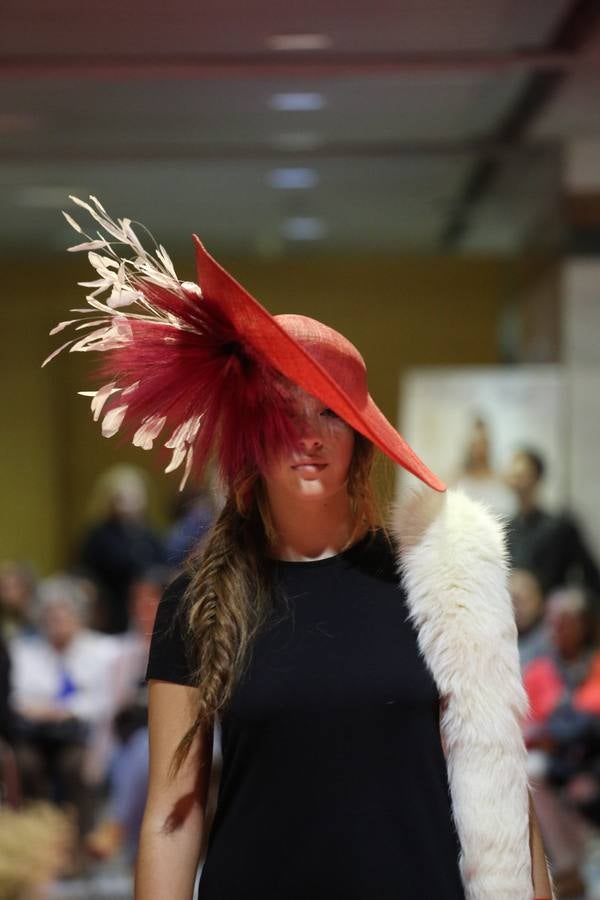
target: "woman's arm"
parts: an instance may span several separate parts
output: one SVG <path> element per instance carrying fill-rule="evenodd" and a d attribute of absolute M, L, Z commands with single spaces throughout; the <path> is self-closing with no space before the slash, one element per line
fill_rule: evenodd
<path fill-rule="evenodd" d="M 194 720 L 196 688 L 155 680 L 149 680 L 149 731 L 150 757 L 148 795 L 141 829 L 135 876 L 135 900 L 191 900 L 202 839 L 212 758 L 213 730 L 212 724 L 196 736 L 188 757 L 175 778 L 170 778 L 169 772 L 172 756 L 180 740 Z"/>
<path fill-rule="evenodd" d="M 552 900 L 555 896 L 552 885 L 550 871 L 543 844 L 541 833 L 530 789 L 529 794 L 530 828 L 529 826 L 530 847 L 532 862 L 532 874 L 535 898 Z"/>

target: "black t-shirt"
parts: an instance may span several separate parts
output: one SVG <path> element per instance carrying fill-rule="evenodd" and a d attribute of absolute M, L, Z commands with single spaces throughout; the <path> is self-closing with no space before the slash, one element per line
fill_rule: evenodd
<path fill-rule="evenodd" d="M 395 570 L 393 551 L 382 534 L 368 536 L 340 555 L 312 562 L 276 562 L 275 576 L 288 602 L 275 601 L 273 614 L 257 638 L 250 664 L 221 717 L 222 771 L 217 808 L 200 881 L 198 900 L 465 900 L 458 865 L 460 846 L 452 818 L 449 786 L 439 730 L 439 696 L 434 681 L 419 652 L 404 593 Z M 189 684 L 189 677 L 180 630 L 168 629 L 186 582 L 180 578 L 167 592 L 159 607 L 147 677 Z"/>

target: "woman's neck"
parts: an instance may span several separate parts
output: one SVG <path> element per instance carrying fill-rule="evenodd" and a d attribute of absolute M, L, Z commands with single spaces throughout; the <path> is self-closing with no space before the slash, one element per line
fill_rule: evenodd
<path fill-rule="evenodd" d="M 275 533 L 277 537 L 271 551 L 274 558 L 291 561 L 301 561 L 325 558 L 335 555 L 344 549 L 352 535 L 355 525 L 350 499 L 346 491 L 342 491 L 322 502 L 315 500 L 308 501 L 282 495 L 269 496 L 270 511 Z"/>

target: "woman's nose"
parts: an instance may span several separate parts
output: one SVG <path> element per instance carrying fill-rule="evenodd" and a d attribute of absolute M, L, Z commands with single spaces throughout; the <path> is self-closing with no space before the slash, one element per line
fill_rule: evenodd
<path fill-rule="evenodd" d="M 322 447 L 322 440 L 318 436 L 314 435 L 310 437 L 306 436 L 301 438 L 299 442 L 300 446 L 304 452 L 312 452 Z"/>
<path fill-rule="evenodd" d="M 321 447 L 323 442 L 323 438 L 319 424 L 314 422 L 311 419 L 305 418 L 298 423 L 299 429 L 299 444 L 303 450 L 308 451 Z"/>

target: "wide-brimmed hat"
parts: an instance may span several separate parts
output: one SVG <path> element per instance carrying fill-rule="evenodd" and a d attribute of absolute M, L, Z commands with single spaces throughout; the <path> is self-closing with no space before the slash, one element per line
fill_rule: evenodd
<path fill-rule="evenodd" d="M 247 343 L 275 369 L 332 409 L 356 430 L 373 442 L 382 452 L 434 489 L 444 491 L 446 486 L 423 462 L 376 405 L 368 390 L 366 365 L 360 353 L 350 341 L 332 328 L 312 318 L 299 315 L 272 315 L 221 266 L 207 251 L 198 237 L 194 236 L 198 280 L 204 297 L 220 302 L 237 330 L 244 335 Z"/>
<path fill-rule="evenodd" d="M 81 285 L 96 288 L 87 298 L 90 309 L 76 310 L 80 318 L 59 324 L 51 334 L 71 324 L 88 334 L 61 346 L 45 362 L 67 347 L 72 351 L 102 351 L 103 361 L 98 372 L 106 383 L 98 391 L 80 392 L 91 396 L 94 420 L 103 415 L 102 433 L 109 438 L 123 427 L 133 432 L 133 444 L 149 450 L 164 428 L 172 434 L 164 445 L 174 453 L 166 471 L 185 466 L 181 487 L 192 470 L 200 474 L 210 456 L 214 456 L 226 481 L 232 483 L 243 470 L 264 466 L 274 448 L 294 444 L 294 429 L 288 415 L 281 375 L 320 401 L 393 460 L 438 492 L 447 487 L 423 462 L 376 405 L 368 390 L 366 364 L 356 347 L 340 333 L 315 319 L 300 315 L 272 315 L 217 262 L 194 234 L 198 284 L 179 281 L 165 249 L 158 245 L 152 254 L 144 249 L 129 219 L 112 220 L 97 199 L 91 196 L 89 204 L 75 198 L 109 237 L 86 235 L 72 217 L 65 213 L 68 223 L 87 239 L 72 249 L 86 251 L 99 277 Z M 114 246 L 127 246 L 133 257 L 120 256 Z M 103 301 L 98 298 L 106 290 L 111 294 Z"/>

